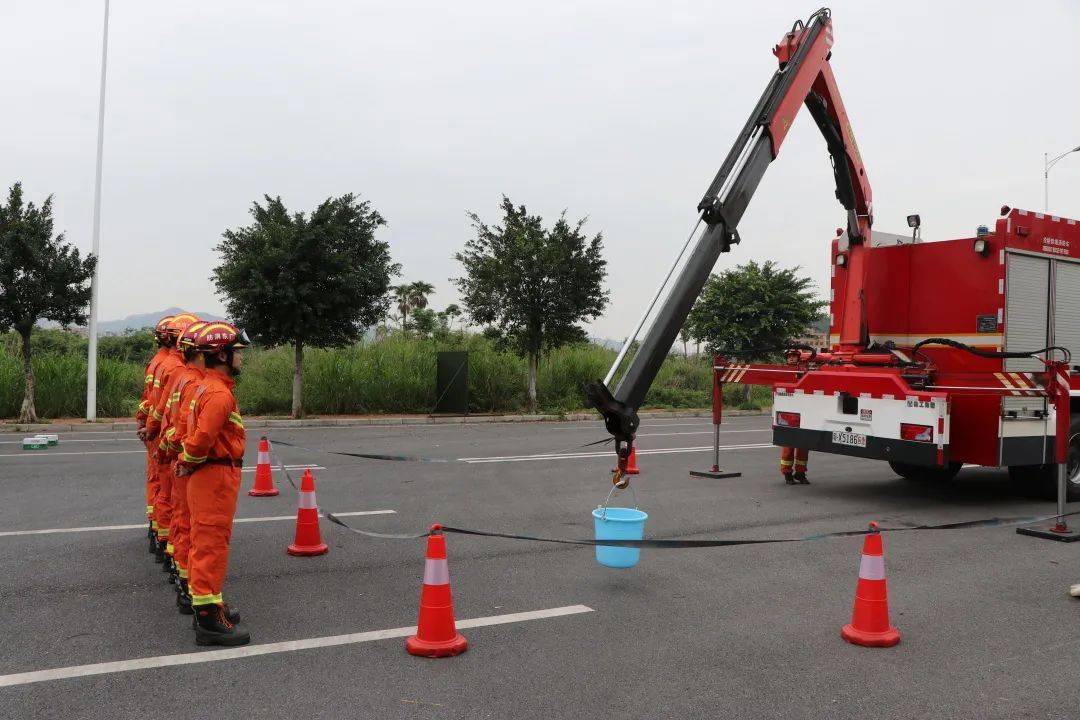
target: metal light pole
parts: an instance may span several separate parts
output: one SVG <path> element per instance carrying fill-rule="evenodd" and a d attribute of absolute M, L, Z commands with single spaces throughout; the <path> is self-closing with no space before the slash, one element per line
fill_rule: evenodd
<path fill-rule="evenodd" d="M 103 41 L 99 98 L 99 105 L 93 225 L 91 254 L 98 260 L 91 282 L 91 296 L 89 322 L 86 419 L 90 421 L 96 420 L 97 340 L 97 313 L 99 289 L 100 258 L 99 254 L 104 122 L 108 38 L 110 0 L 105 0 Z"/>
<path fill-rule="evenodd" d="M 1048 153 L 1044 153 L 1044 212 L 1049 214 L 1048 203 L 1048 175 L 1049 171 L 1055 164 L 1066 156 L 1074 152 L 1080 152 L 1080 145 L 1063 153 L 1050 160 Z"/>

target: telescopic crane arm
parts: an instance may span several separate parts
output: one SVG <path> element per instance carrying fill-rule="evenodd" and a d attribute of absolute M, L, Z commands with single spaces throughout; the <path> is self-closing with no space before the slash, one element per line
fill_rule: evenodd
<path fill-rule="evenodd" d="M 602 413 L 607 429 L 614 436 L 619 456 L 628 456 L 639 422 L 637 411 L 721 253 L 740 242 L 738 225 L 769 164 L 776 158 L 800 106 L 805 104 L 825 138 L 833 167 L 837 198 L 847 211 L 847 236 L 851 244 L 848 261 L 849 280 L 839 320 L 841 345 L 853 347 L 865 345 L 866 333 L 862 294 L 865 271 L 863 247 L 869 245 L 872 221 L 871 188 L 829 62 L 833 40 L 831 13 L 826 7 L 813 14 L 806 24 L 799 20 L 772 50 L 780 64 L 713 180 L 697 206 L 704 229 L 613 394 L 601 381 L 586 385 L 587 400 Z"/>

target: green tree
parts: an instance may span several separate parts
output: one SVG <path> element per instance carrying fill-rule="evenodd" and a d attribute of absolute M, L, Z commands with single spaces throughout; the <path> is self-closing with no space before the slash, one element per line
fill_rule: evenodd
<path fill-rule="evenodd" d="M 828 303 L 816 299 L 812 279 L 798 275 L 800 268 L 781 269 L 772 260 L 761 264 L 752 261 L 733 269 L 711 275 L 688 318 L 691 337 L 706 344 L 707 352 L 711 355 L 719 351 L 738 353 L 742 360 L 760 360 L 774 354 L 799 336 L 820 317 L 822 308 Z"/>
<path fill-rule="evenodd" d="M 438 313 L 440 326 L 444 332 L 452 332 L 454 320 L 462 314 L 462 310 L 457 304 L 451 303 L 442 311 Z"/>
<path fill-rule="evenodd" d="M 486 326 L 485 333 L 528 359 L 528 408 L 535 412 L 537 401 L 536 377 L 541 352 L 574 342 L 585 342 L 585 331 L 576 323 L 599 316 L 607 305 L 608 293 L 603 287 L 607 264 L 602 255 L 602 234 L 597 234 L 590 241 L 582 231 L 586 218 L 570 224 L 564 212 L 550 229 L 544 229 L 541 216 L 528 214 L 525 206 L 516 206 L 504 195 L 501 206 L 503 214 L 502 225 L 489 226 L 475 213 L 470 213 L 475 235 L 455 257 L 465 268 L 465 277 L 455 280 L 470 320 L 477 325 Z"/>
<path fill-rule="evenodd" d="M 439 328 L 439 316 L 435 311 L 429 308 L 416 308 L 413 313 L 412 327 L 416 332 L 417 336 L 424 339 L 431 337 Z"/>
<path fill-rule="evenodd" d="M 63 234 L 53 235 L 52 195 L 39 207 L 32 202 L 24 202 L 21 183 L 17 182 L 10 188 L 6 204 L 0 204 L 0 333 L 14 328 L 20 339 L 25 388 L 19 418 L 22 422 L 35 422 L 37 418 L 34 394 L 34 379 L 31 350 L 31 335 L 35 322 L 41 318 L 67 325 L 83 325 L 86 321 L 86 310 L 91 298 L 90 282 L 98 260 L 91 255 L 81 257 L 79 251 L 66 241 Z"/>
<path fill-rule="evenodd" d="M 341 347 L 357 340 L 365 328 L 378 322 L 387 312 L 390 277 L 398 273 L 399 266 L 392 263 L 388 243 L 377 240 L 374 232 L 386 222 L 380 214 L 351 193 L 324 201 L 309 214 L 288 212 L 280 198 L 265 197 L 265 204 L 252 203 L 253 224 L 225 231 L 218 249 L 223 261 L 212 273 L 219 293 L 225 297 L 229 314 L 256 339 L 268 345 L 293 343 L 295 361 L 292 394 L 292 417 L 302 417 L 303 351 L 305 347 Z"/>
<path fill-rule="evenodd" d="M 398 308 L 398 315 L 394 318 L 400 320 L 402 333 L 406 334 L 411 326 L 408 319 L 410 311 L 415 311 L 426 308 L 428 304 L 428 295 L 434 292 L 434 286 L 424 281 L 417 281 L 410 283 L 405 283 L 390 287 L 392 303 Z"/>

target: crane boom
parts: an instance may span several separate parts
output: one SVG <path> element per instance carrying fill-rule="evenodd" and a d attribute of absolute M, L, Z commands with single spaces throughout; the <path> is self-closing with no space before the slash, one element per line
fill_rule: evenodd
<path fill-rule="evenodd" d="M 604 383 L 597 381 L 586 384 L 587 402 L 599 410 L 623 460 L 629 454 L 639 422 L 637 411 L 721 253 L 740 242 L 738 225 L 765 172 L 775 158 L 800 107 L 805 104 L 824 137 L 832 160 L 837 198 L 847 212 L 847 235 L 851 244 L 849 264 L 850 277 L 840 319 L 842 345 L 854 347 L 865 344 L 867 334 L 862 294 L 865 271 L 863 247 L 869 244 L 872 221 L 871 188 L 829 62 L 833 40 L 831 13 L 826 7 L 814 13 L 806 23 L 799 20 L 772 50 L 780 64 L 697 207 L 705 227 L 613 394 Z"/>

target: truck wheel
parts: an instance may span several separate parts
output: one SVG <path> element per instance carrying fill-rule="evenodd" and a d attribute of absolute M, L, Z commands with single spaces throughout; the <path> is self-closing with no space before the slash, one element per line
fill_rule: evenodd
<path fill-rule="evenodd" d="M 889 461 L 890 468 L 898 475 L 909 480 L 923 482 L 946 482 L 953 479 L 962 467 L 962 463 L 952 462 L 944 467 L 925 466 L 893 461 Z"/>
<path fill-rule="evenodd" d="M 1033 465 L 1031 466 L 1013 466 L 1009 468 L 1010 479 L 1016 484 L 1024 489 L 1034 490 L 1041 496 L 1049 500 L 1057 500 L 1057 472 L 1056 465 Z M 1069 434 L 1070 440 L 1067 468 L 1067 501 L 1071 502 L 1080 500 L 1080 417 L 1072 421 Z"/>

